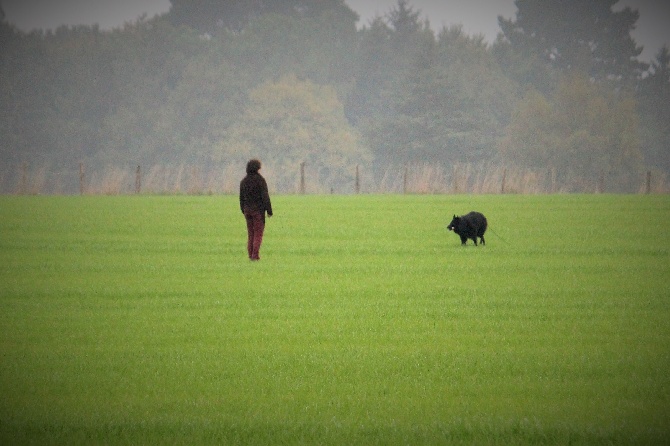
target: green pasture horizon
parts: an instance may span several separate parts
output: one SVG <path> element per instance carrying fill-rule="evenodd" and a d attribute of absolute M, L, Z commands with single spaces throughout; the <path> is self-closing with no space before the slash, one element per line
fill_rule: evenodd
<path fill-rule="evenodd" d="M 235 196 L 208 196 L 0 197 L 0 444 L 560 444 L 657 444 L 670 442 L 670 195 L 442 195 L 272 196 L 274 217 L 268 219 L 260 263 L 247 261 L 246 227 Z M 461 246 L 459 237 L 445 229 L 452 216 L 473 210 L 483 212 L 490 222 L 485 246 Z"/>

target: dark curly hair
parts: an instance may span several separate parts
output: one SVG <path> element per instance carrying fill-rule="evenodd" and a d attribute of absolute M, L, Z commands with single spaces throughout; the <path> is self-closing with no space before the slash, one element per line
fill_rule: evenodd
<path fill-rule="evenodd" d="M 261 168 L 261 163 L 260 161 L 256 159 L 251 159 L 247 164 L 246 169 L 246 173 L 248 174 L 253 173 L 257 173 Z"/>

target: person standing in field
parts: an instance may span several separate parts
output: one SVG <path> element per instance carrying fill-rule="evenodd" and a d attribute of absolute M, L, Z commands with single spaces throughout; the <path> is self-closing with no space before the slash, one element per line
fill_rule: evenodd
<path fill-rule="evenodd" d="M 247 225 L 248 237 L 247 247 L 249 259 L 253 261 L 260 261 L 259 252 L 263 237 L 265 222 L 265 214 L 272 218 L 273 213 L 266 180 L 260 175 L 261 163 L 258 159 L 252 159 L 247 163 L 246 170 L 246 175 L 242 180 L 240 184 L 240 207 L 242 212 L 245 217 Z"/>

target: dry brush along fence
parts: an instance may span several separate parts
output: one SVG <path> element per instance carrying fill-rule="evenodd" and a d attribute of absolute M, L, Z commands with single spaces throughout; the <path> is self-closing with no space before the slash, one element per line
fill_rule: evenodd
<path fill-rule="evenodd" d="M 506 194 L 593 193 L 619 192 L 632 193 L 670 193 L 670 184 L 665 173 L 658 171 L 648 171 L 640 175 L 639 184 L 623 190 L 603 173 L 590 181 L 563 178 L 551 169 L 535 170 L 487 164 L 455 164 L 449 168 L 428 163 L 389 167 L 375 176 L 363 166 L 352 168 L 351 176 L 335 183 L 324 180 L 305 163 L 301 163 L 291 172 L 280 171 L 271 165 L 265 165 L 263 172 L 273 193 L 298 194 L 327 194 L 384 193 L 407 194 Z M 34 168 L 25 163 L 17 167 L 0 171 L 0 193 L 27 195 L 47 194 L 62 195 L 115 195 L 148 194 L 174 195 L 237 194 L 239 182 L 244 174 L 244 166 L 230 165 L 218 166 L 180 165 L 154 165 L 149 167 L 137 166 L 131 168 L 109 167 L 94 169 L 80 163 L 76 168 L 55 170 L 42 166 Z M 274 180 L 281 176 L 284 180 L 280 188 Z"/>

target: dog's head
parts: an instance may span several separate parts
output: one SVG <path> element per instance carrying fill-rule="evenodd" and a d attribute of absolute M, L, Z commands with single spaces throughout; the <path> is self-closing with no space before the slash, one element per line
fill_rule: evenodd
<path fill-rule="evenodd" d="M 446 228 L 450 231 L 452 231 L 459 226 L 460 222 L 460 217 L 454 215 L 452 220 L 450 224 Z"/>

